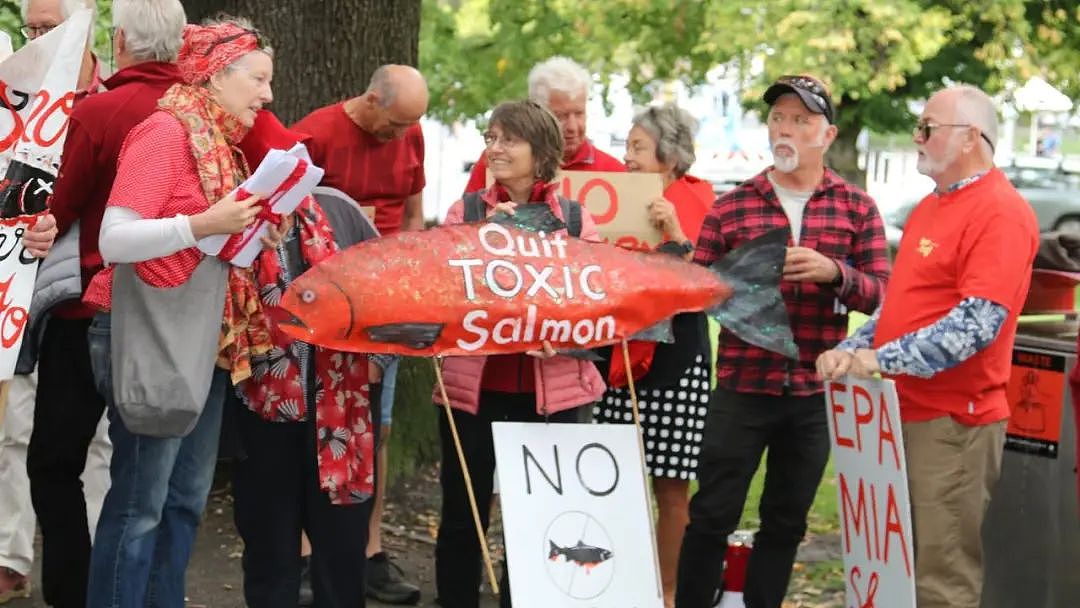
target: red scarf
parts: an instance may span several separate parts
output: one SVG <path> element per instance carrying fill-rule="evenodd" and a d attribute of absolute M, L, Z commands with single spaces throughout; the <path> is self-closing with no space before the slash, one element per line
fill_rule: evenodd
<path fill-rule="evenodd" d="M 374 476 L 373 458 L 374 440 L 369 397 L 367 356 L 309 347 L 308 366 L 313 366 L 315 381 L 315 413 L 320 487 L 327 492 L 333 504 L 351 504 L 363 501 L 372 495 Z M 305 379 L 301 377 L 300 351 L 294 341 L 279 331 L 278 322 L 290 316 L 278 306 L 288 282 L 276 250 L 264 250 L 257 260 L 256 282 L 266 316 L 272 321 L 271 337 L 272 347 L 265 355 L 251 355 L 251 378 L 239 385 L 239 391 L 249 408 L 271 422 L 294 422 L 305 420 L 308 414 L 304 396 Z M 293 214 L 299 230 L 300 251 L 306 265 L 310 267 L 338 252 L 331 228 L 320 207 L 308 196 Z"/>

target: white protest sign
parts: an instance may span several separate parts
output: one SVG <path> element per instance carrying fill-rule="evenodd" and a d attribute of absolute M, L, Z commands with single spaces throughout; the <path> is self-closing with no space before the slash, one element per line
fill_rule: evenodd
<path fill-rule="evenodd" d="M 26 253 L 22 243 L 22 234 L 37 221 L 37 216 L 27 214 L 43 211 L 58 170 L 92 17 L 89 9 L 80 9 L 52 31 L 32 41 L 0 62 L 0 176 L 0 215 L 8 219 L 0 220 L 0 379 L 8 379 L 13 376 L 27 320 L 38 266 L 37 261 Z"/>
<path fill-rule="evenodd" d="M 28 310 L 33 292 L 38 260 L 25 251 L 22 241 L 22 234 L 37 221 L 37 216 L 22 216 L 17 218 L 0 219 L 0 379 L 9 379 L 13 376 L 25 328 L 28 321 Z"/>
<path fill-rule="evenodd" d="M 634 425 L 514 423 L 492 423 L 512 600 L 514 608 L 662 608 L 663 603 L 652 534 L 651 511 Z"/>
<path fill-rule="evenodd" d="M 915 608 L 914 558 L 909 492 L 898 400 L 894 382 L 890 380 L 858 380 L 848 376 L 842 381 L 826 384 L 827 412 L 833 458 L 838 480 L 838 491 L 844 559 L 847 606 L 866 608 L 878 606 L 893 608 Z"/>
<path fill-rule="evenodd" d="M 92 13 L 87 9 L 79 9 L 53 31 L 33 40 L 0 63 L 0 174 L 5 175 L 0 185 L 0 202 L 3 216 L 10 217 L 23 213 L 35 213 L 43 210 L 60 164 L 60 159 L 75 98 L 75 92 L 85 50 Z"/>

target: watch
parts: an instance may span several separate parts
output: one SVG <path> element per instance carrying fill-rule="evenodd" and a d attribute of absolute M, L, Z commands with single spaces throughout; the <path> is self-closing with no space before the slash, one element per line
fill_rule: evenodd
<path fill-rule="evenodd" d="M 694 251 L 694 244 L 688 240 L 682 242 L 666 241 L 657 247 L 657 251 L 680 256 L 685 256 Z"/>

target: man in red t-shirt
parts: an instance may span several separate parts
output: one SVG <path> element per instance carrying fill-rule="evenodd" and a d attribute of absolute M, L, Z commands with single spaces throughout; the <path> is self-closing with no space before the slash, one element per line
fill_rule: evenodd
<path fill-rule="evenodd" d="M 1027 293 L 1038 243 L 1038 224 L 1031 208 L 992 161 L 997 135 L 996 109 L 990 97 L 972 86 L 957 86 L 932 95 L 914 132 L 920 172 L 933 178 L 938 187 L 916 207 L 906 225 L 884 301 L 871 320 L 847 340 L 818 358 L 818 372 L 827 379 L 836 379 L 848 372 L 863 378 L 878 373 L 895 380 L 899 398 L 908 473 L 914 532 L 917 603 L 920 608 L 978 608 L 982 589 L 981 527 L 992 489 L 999 476 L 1009 407 L 1005 398 L 1017 321 Z"/>
<path fill-rule="evenodd" d="M 565 57 L 556 56 L 534 66 L 528 75 L 528 91 L 529 99 L 548 109 L 560 122 L 564 139 L 564 154 L 561 169 L 571 171 L 592 171 L 625 172 L 625 167 L 618 160 L 595 147 L 586 137 L 586 107 L 592 79 L 588 71 L 575 62 Z M 487 186 L 487 157 L 483 153 L 472 169 L 465 193 L 479 191 Z"/>
<path fill-rule="evenodd" d="M 374 71 L 367 90 L 360 96 L 316 110 L 295 124 L 292 129 L 311 136 L 306 144 L 314 163 L 326 170 L 321 185 L 337 188 L 374 213 L 374 222 L 381 235 L 388 235 L 403 230 L 423 229 L 422 191 L 425 185 L 423 136 L 419 122 L 427 109 L 429 94 L 423 75 L 413 67 L 401 65 L 384 65 Z M 392 406 L 394 400 L 397 359 L 377 359 L 386 365 L 370 364 L 369 375 L 373 383 L 381 383 L 379 447 L 377 457 L 377 484 L 370 522 L 366 579 L 368 596 L 386 604 L 416 604 L 420 598 L 420 588 L 402 579 L 381 546 L 381 529 Z"/>
<path fill-rule="evenodd" d="M 424 77 L 413 67 L 401 65 L 383 65 L 374 72 L 368 88 L 362 95 L 318 109 L 296 123 L 292 129 L 312 136 L 306 144 L 314 163 L 326 171 L 321 185 L 333 187 L 347 194 L 363 207 L 373 207 L 375 225 L 383 236 L 403 230 L 417 230 L 423 228 L 422 191 L 425 185 L 424 164 L 424 141 L 419 122 L 427 109 L 429 95 Z"/>

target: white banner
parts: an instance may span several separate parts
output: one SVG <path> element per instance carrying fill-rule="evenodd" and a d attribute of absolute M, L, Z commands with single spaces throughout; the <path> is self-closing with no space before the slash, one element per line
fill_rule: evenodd
<path fill-rule="evenodd" d="M 7 217 L 43 210 L 58 169 L 90 27 L 91 13 L 88 9 L 80 9 L 52 31 L 30 42 L 0 63 L 0 174 L 5 175 L 0 187 L 1 216 Z"/>
<path fill-rule="evenodd" d="M 514 423 L 492 423 L 512 601 L 515 608 L 662 608 L 663 602 L 652 533 L 651 512 L 634 425 Z"/>
<path fill-rule="evenodd" d="M 0 216 L 10 219 L 0 220 L 0 380 L 11 378 L 14 372 L 33 294 L 38 263 L 24 251 L 21 239 L 24 232 L 36 222 L 38 216 L 30 215 L 44 210 L 58 170 L 92 18 L 90 9 L 80 9 L 58 27 L 29 43 L 0 62 L 0 173 L 4 176 L 0 184 Z"/>
<path fill-rule="evenodd" d="M 894 382 L 890 380 L 858 380 L 848 376 L 842 382 L 826 383 L 827 413 L 833 458 L 836 471 L 844 558 L 847 605 L 859 608 L 887 605 L 891 608 L 915 608 L 915 593 L 913 543 L 909 492 L 898 400 Z"/>

